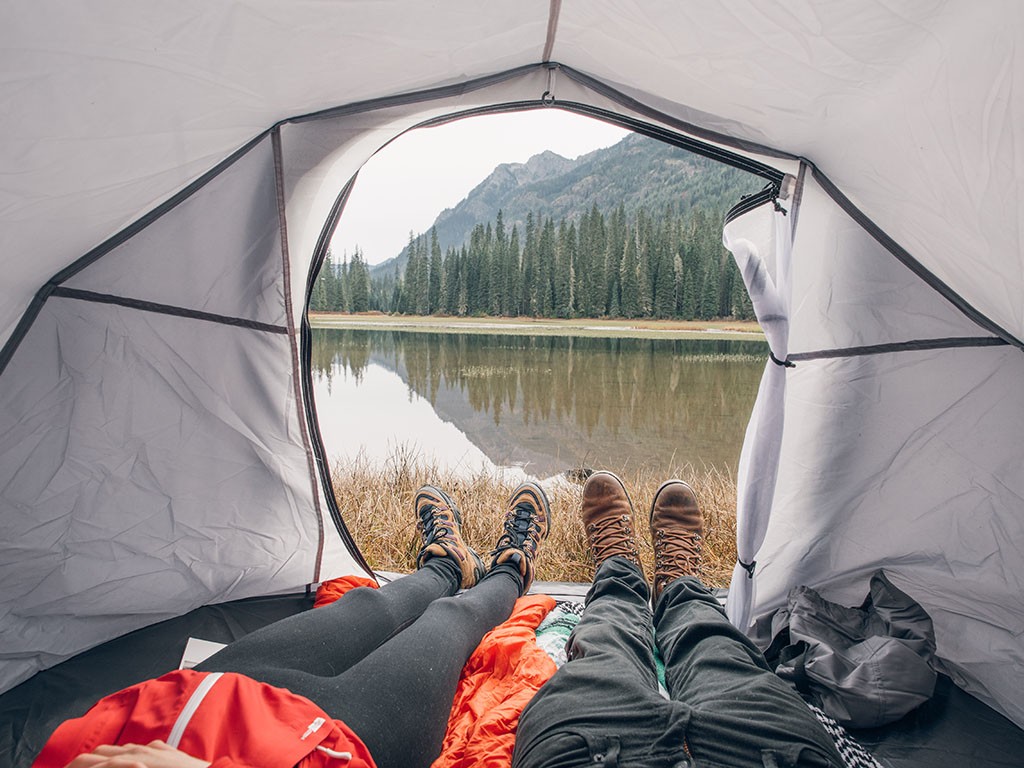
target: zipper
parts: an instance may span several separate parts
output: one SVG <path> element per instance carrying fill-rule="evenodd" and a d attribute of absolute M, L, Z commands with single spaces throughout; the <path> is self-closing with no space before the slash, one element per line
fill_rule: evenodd
<path fill-rule="evenodd" d="M 358 547 L 341 514 L 335 494 L 313 394 L 312 357 L 312 331 L 308 316 L 315 279 L 325 259 L 332 235 L 357 178 L 358 172 L 352 177 L 338 195 L 318 238 L 306 278 L 305 304 L 301 316 L 299 340 L 301 365 L 302 405 L 309 430 L 309 437 L 327 509 L 338 533 L 352 556 L 367 574 L 373 575 L 373 570 Z"/>
<path fill-rule="evenodd" d="M 725 224 L 729 223 L 740 216 L 770 202 L 774 204 L 776 210 L 785 214 L 785 210 L 778 201 L 781 186 L 781 182 L 769 182 L 761 191 L 741 197 L 743 198 L 726 213 Z"/>

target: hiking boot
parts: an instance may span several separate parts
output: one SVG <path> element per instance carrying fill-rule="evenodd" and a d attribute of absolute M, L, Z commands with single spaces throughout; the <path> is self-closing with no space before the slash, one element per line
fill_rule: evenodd
<path fill-rule="evenodd" d="M 633 506 L 627 491 L 620 478 L 611 472 L 599 471 L 590 476 L 583 488 L 581 516 L 594 560 L 597 567 L 610 557 L 617 556 L 630 561 L 643 571 L 633 525 Z"/>
<path fill-rule="evenodd" d="M 508 562 L 517 565 L 524 581 L 521 594 L 528 592 L 534 577 L 534 561 L 539 543 L 548 536 L 551 511 L 549 502 L 542 488 L 534 482 L 527 482 L 518 486 L 511 495 L 503 526 L 504 530 L 491 554 L 491 568 Z"/>
<path fill-rule="evenodd" d="M 417 527 L 422 539 L 422 546 L 417 556 L 417 567 L 421 567 L 429 560 L 435 557 L 447 557 L 457 564 L 461 574 L 461 589 L 472 587 L 485 573 L 484 565 L 479 555 L 465 543 L 461 534 L 461 513 L 452 499 L 443 491 L 435 486 L 425 485 L 418 490 L 415 499 L 415 507 L 418 519 Z"/>
<path fill-rule="evenodd" d="M 694 490 L 686 483 L 679 480 L 669 480 L 661 485 L 655 495 L 650 512 L 650 529 L 655 558 L 655 570 L 652 593 L 655 604 L 663 590 L 670 582 L 681 576 L 690 576 L 701 578 L 703 519 Z"/>

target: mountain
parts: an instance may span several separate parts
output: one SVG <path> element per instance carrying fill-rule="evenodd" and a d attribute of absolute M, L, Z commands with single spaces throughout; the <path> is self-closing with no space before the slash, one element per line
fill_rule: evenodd
<path fill-rule="evenodd" d="M 493 222 L 501 209 L 507 231 L 518 225 L 521 234 L 529 211 L 546 218 L 576 220 L 595 204 L 600 211 L 609 212 L 622 204 L 629 215 L 642 206 L 652 211 L 670 205 L 683 212 L 692 207 L 706 207 L 719 218 L 745 194 L 758 191 L 764 184 L 759 178 L 717 162 L 638 134 L 631 134 L 612 147 L 600 149 L 571 160 L 549 151 L 534 156 L 525 163 L 501 164 L 456 206 L 441 212 L 434 222 L 442 252 L 465 245 L 474 226 L 480 223 Z M 403 271 L 408 258 L 407 247 L 399 255 L 371 268 L 371 276 L 378 277 L 393 273 L 396 266 Z"/>

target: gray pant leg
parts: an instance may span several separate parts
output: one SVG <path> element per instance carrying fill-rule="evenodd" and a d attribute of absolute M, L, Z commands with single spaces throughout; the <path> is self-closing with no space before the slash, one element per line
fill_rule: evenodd
<path fill-rule="evenodd" d="M 834 743 L 797 693 L 770 670 L 758 648 L 739 630 L 729 622 L 716 598 L 699 580 L 685 576 L 669 584 L 655 608 L 657 642 L 666 666 L 666 684 L 672 699 L 686 704 L 692 710 L 686 743 L 698 766 L 707 763 L 742 767 L 843 765 Z"/>
<path fill-rule="evenodd" d="M 628 561 L 614 556 L 600 566 L 587 597 L 584 615 L 570 637 L 567 650 L 569 661 L 544 685 L 523 712 L 518 726 L 513 766 L 520 768 L 565 768 L 597 764 L 609 767 L 621 765 L 666 768 L 677 765 L 682 749 L 686 716 L 658 693 L 653 654 L 652 614 L 648 602 L 648 587 L 640 571 Z"/>

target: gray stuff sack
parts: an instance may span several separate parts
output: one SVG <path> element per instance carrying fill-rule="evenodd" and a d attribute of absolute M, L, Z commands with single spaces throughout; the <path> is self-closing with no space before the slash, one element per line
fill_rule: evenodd
<path fill-rule="evenodd" d="M 817 592 L 807 586 L 795 587 L 788 595 L 788 609 L 781 609 L 771 616 L 772 643 L 765 655 L 778 675 L 795 686 L 806 698 L 844 726 L 854 728 L 877 727 L 897 720 L 933 696 L 937 675 L 933 667 L 936 646 L 932 619 L 921 606 L 899 589 L 879 570 L 871 577 L 869 594 L 859 608 L 847 608 L 823 599 Z"/>

